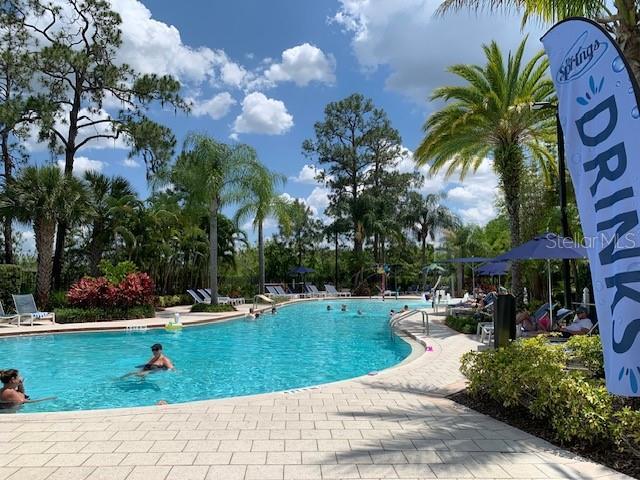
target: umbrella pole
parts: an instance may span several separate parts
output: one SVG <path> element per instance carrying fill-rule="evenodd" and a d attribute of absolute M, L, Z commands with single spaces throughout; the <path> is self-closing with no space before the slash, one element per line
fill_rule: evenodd
<path fill-rule="evenodd" d="M 472 294 L 475 294 L 475 271 L 473 263 L 472 266 Z"/>
<path fill-rule="evenodd" d="M 550 259 L 547 260 L 548 272 L 548 285 L 549 305 L 549 309 L 550 319 L 549 317 L 550 326 L 549 328 L 551 329 L 553 325 L 553 321 L 552 310 L 553 306 L 552 301 L 553 303 L 552 294 L 552 282 L 551 278 Z"/>

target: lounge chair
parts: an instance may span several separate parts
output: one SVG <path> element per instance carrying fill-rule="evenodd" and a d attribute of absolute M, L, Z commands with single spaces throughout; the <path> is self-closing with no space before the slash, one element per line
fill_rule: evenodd
<path fill-rule="evenodd" d="M 281 285 L 277 285 L 273 287 L 276 291 L 276 295 L 290 298 L 291 299 L 300 298 L 300 294 L 294 294 L 285 292 L 283 287 Z"/>
<path fill-rule="evenodd" d="M 335 287 L 335 286 L 328 284 L 324 285 L 327 295 L 341 297 L 350 297 L 352 293 L 348 292 L 338 292 Z"/>
<path fill-rule="evenodd" d="M 204 297 L 206 303 L 207 303 L 211 304 L 212 302 L 211 290 L 209 289 L 199 289 L 198 292 L 199 293 Z M 218 295 L 218 304 L 231 304 L 229 297 L 226 297 Z"/>
<path fill-rule="evenodd" d="M 2 303 L 0 301 L 0 325 L 14 326 L 14 322 L 17 323 L 18 317 L 18 315 L 7 315 L 4 311 Z"/>
<path fill-rule="evenodd" d="M 274 286 L 266 285 L 265 288 L 267 291 L 267 295 L 270 296 L 279 296 L 279 295 Z"/>
<path fill-rule="evenodd" d="M 246 299 L 242 298 L 234 298 L 226 296 L 218 295 L 218 303 L 221 304 L 230 304 L 235 306 L 236 305 L 244 304 Z M 211 290 L 212 289 L 208 288 L 204 290 L 208 293 L 209 297 L 211 296 Z"/>
<path fill-rule="evenodd" d="M 315 285 L 311 284 L 307 284 L 306 287 L 307 290 L 310 295 L 320 298 L 321 297 L 326 297 L 327 293 L 327 292 L 323 291 L 319 291 L 317 287 Z"/>
<path fill-rule="evenodd" d="M 200 295 L 195 291 L 191 289 L 188 289 L 187 292 L 193 299 L 195 303 L 206 303 L 203 297 Z"/>
<path fill-rule="evenodd" d="M 30 321 L 30 325 L 33 326 L 34 320 L 43 320 L 47 319 L 55 325 L 55 313 L 51 312 L 42 312 L 37 309 L 34 298 L 32 294 L 28 294 L 24 295 L 12 295 L 18 319 L 18 326 L 21 326 L 21 317 L 28 317 Z"/>

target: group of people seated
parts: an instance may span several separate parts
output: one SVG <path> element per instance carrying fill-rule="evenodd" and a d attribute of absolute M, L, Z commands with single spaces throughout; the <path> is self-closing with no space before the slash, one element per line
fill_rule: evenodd
<path fill-rule="evenodd" d="M 41 402 L 56 399 L 56 397 L 50 397 L 33 400 L 25 393 L 24 380 L 17 369 L 8 369 L 6 370 L 0 370 L 0 381 L 2 384 L 0 391 L 0 409 L 7 411 L 15 411 L 23 405 L 29 403 Z M 131 376 L 144 377 L 150 373 L 176 369 L 171 361 L 163 352 L 162 344 L 157 343 L 151 346 L 152 356 L 145 364 L 138 366 L 136 370 L 121 377 L 124 378 Z M 166 404 L 166 401 L 160 400 L 157 404 Z"/>
<path fill-rule="evenodd" d="M 526 336 L 555 331 L 561 333 L 562 337 L 567 338 L 576 335 L 586 335 L 592 330 L 594 325 L 588 314 L 588 310 L 584 307 L 580 306 L 575 311 L 575 316 L 572 322 L 565 326 L 559 326 L 555 327 L 549 317 L 548 304 L 540 308 L 541 315 L 536 315 L 526 311 L 521 312 L 516 315 L 516 325 L 520 327 L 521 332 Z M 546 306 L 546 311 L 542 308 Z"/>

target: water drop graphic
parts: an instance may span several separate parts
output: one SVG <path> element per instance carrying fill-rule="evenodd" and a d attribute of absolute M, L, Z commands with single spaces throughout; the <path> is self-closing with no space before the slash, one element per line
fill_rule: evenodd
<path fill-rule="evenodd" d="M 624 62 L 619 55 L 614 60 L 612 64 L 612 68 L 614 72 L 618 73 L 623 71 L 625 67 Z"/>
<path fill-rule="evenodd" d="M 571 162 L 577 164 L 579 164 L 581 161 L 581 155 L 578 153 L 576 153 L 571 156 Z"/>
<path fill-rule="evenodd" d="M 636 119 L 640 118 L 640 113 L 637 106 L 636 106 L 632 109 L 631 114 L 631 116 L 635 119 Z"/>
<path fill-rule="evenodd" d="M 622 84 L 622 82 L 621 81 L 617 81 L 616 83 L 616 87 L 620 87 Z"/>
<path fill-rule="evenodd" d="M 597 283 L 596 281 L 596 290 L 598 291 L 602 291 L 604 287 L 603 286 L 602 282 L 598 281 Z"/>

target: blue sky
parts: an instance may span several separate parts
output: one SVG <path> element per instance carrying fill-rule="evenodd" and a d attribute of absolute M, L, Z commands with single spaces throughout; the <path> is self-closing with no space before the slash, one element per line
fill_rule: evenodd
<path fill-rule="evenodd" d="M 193 101 L 194 109 L 190 116 L 154 109 L 152 117 L 174 129 L 180 143 L 188 131 L 205 131 L 223 141 L 241 141 L 255 146 L 263 163 L 290 178 L 284 190 L 293 197 L 303 198 L 320 218 L 327 201 L 326 190 L 312 180 L 311 161 L 301 154 L 301 141 L 312 136 L 314 122 L 323 118 L 324 105 L 358 91 L 371 98 L 377 106 L 384 108 L 401 135 L 407 150 L 398 168 L 412 170 L 411 152 L 421 139 L 421 126 L 434 107 L 426 99 L 433 88 L 456 80 L 444 70 L 453 63 L 482 63 L 481 44 L 496 39 L 505 50 L 516 46 L 526 33 L 530 33 L 529 52 L 542 48 L 538 40 L 543 29 L 535 25 L 521 32 L 519 17 L 505 14 L 483 15 L 456 12 L 439 19 L 432 15 L 439 2 L 431 0 L 329 0 L 325 1 L 259 0 L 169 2 L 157 0 L 111 0 L 114 9 L 122 15 L 123 44 L 119 58 L 142 72 L 169 73 L 179 78 L 183 85 L 183 95 Z M 484 223 L 493 216 L 495 181 L 488 160 L 476 175 L 468 177 L 464 183 L 438 176 L 426 180 L 422 192 L 449 192 L 447 203 L 467 222 Z M 97 148 L 83 149 L 76 160 L 76 169 L 92 168 L 127 177 L 143 197 L 148 193 L 144 169 L 137 160 L 127 160 L 127 151 L 122 144 L 110 142 Z M 36 159 L 49 158 L 35 142 L 28 143 Z"/>

